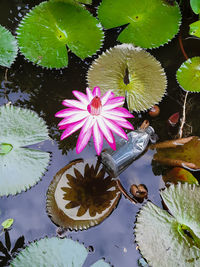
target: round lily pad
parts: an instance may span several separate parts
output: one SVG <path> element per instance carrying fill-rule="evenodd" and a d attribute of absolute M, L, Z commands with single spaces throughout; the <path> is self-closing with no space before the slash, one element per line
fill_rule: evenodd
<path fill-rule="evenodd" d="M 130 111 L 144 111 L 150 108 L 154 105 L 160 102 L 165 93 L 167 82 L 165 73 L 159 61 L 156 60 L 151 54 L 140 48 L 129 44 L 125 44 L 121 45 L 118 45 L 108 50 L 93 62 L 88 72 L 88 76 L 87 76 L 89 87 L 99 86 L 103 94 L 108 90 L 112 90 L 117 96 L 126 96 L 128 107 Z"/>
<path fill-rule="evenodd" d="M 8 67 L 9 68 L 14 61 L 17 55 L 18 50 L 17 46 L 17 42 L 15 38 L 7 29 L 0 25 L 0 65 L 4 67 Z"/>
<path fill-rule="evenodd" d="M 112 28 L 128 24 L 118 37 L 118 40 L 122 43 L 132 43 L 137 46 L 145 48 L 155 48 L 168 42 L 177 34 L 181 20 L 181 14 L 178 5 L 175 0 L 173 5 L 168 4 L 166 0 L 136 0 L 132 1 L 128 0 L 120 1 L 122 0 L 103 0 L 98 10 L 98 16 L 100 21 L 105 28 Z"/>
<path fill-rule="evenodd" d="M 177 76 L 177 80 L 182 88 L 183 89 L 190 92 L 200 92 L 200 57 L 192 57 L 194 58 L 190 58 L 183 63 L 178 70 L 176 76 Z"/>
<path fill-rule="evenodd" d="M 88 255 L 88 250 L 84 246 L 84 245 L 70 239 L 66 238 L 62 239 L 55 237 L 51 238 L 45 238 L 38 241 L 33 242 L 18 254 L 16 258 L 11 262 L 10 266 L 14 267 L 29 266 L 40 266 L 57 267 L 61 266 L 72 267 L 82 267 Z M 100 267 L 110 267 L 110 265 L 103 260 L 99 260 L 93 265 L 91 267 L 99 266 Z"/>
<path fill-rule="evenodd" d="M 12 106 L 1 106 L 0 109 L 0 181 L 0 196 L 18 193 L 29 188 L 38 182 L 45 171 L 50 158 L 49 153 L 40 151 L 26 147 L 26 146 L 35 144 L 43 141 L 49 138 L 47 127 L 44 121 L 33 111 Z"/>
<path fill-rule="evenodd" d="M 43 2 L 30 11 L 22 20 L 17 31 L 18 36 L 17 37 L 20 49 L 23 55 L 29 60 L 44 67 L 51 68 L 60 68 L 68 66 L 68 56 L 67 47 L 75 54 L 82 59 L 90 56 L 96 52 L 101 47 L 103 36 L 103 31 L 98 21 L 86 10 L 80 5 L 70 2 L 72 1 L 66 2 L 51 1 L 49 2 Z"/>
<path fill-rule="evenodd" d="M 187 184 L 179 184 L 177 185 L 173 185 L 161 192 L 162 198 L 170 213 L 149 202 L 143 206 L 137 216 L 135 231 L 136 241 L 143 256 L 147 260 L 149 265 L 157 267 L 158 266 L 166 267 L 173 266 L 182 266 L 187 267 L 196 266 L 200 266 L 200 227 L 199 223 L 200 219 L 199 207 L 200 195 L 200 187 L 198 186 Z"/>
<path fill-rule="evenodd" d="M 81 160 L 76 160 L 63 168 L 56 174 L 49 187 L 47 194 L 47 211 L 49 215 L 54 223 L 65 228 L 80 230 L 86 229 L 99 223 L 105 219 L 113 210 L 116 206 L 120 197 L 120 192 L 117 187 L 116 181 L 112 180 L 111 176 L 105 175 L 105 169 L 99 169 L 99 162 L 94 166 L 89 162 Z"/>

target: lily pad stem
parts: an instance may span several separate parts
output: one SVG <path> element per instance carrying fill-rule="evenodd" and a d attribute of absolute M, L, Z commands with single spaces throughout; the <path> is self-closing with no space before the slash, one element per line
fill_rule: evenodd
<path fill-rule="evenodd" d="M 181 123 L 179 130 L 178 136 L 180 137 L 178 138 L 182 138 L 183 133 L 183 129 L 186 119 L 186 105 L 188 94 L 188 92 L 186 92 L 184 100 L 183 109 L 183 113 Z M 181 34 L 179 34 L 179 44 L 182 52 L 186 60 L 189 58 L 186 53 L 184 49 L 182 41 Z"/>
<path fill-rule="evenodd" d="M 126 198 L 134 204 L 137 204 L 138 202 L 138 201 L 130 196 L 122 185 L 120 181 L 117 179 L 116 182 L 118 187 L 121 192 L 125 197 Z"/>

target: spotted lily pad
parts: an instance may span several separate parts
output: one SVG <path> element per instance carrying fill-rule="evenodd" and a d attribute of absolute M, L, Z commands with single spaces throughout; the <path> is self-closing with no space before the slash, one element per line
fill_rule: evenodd
<path fill-rule="evenodd" d="M 154 48 L 164 44 L 170 41 L 178 32 L 181 18 L 180 10 L 175 0 L 174 5 L 167 4 L 167 1 L 161 0 L 136 0 L 132 1 L 128 0 L 120 1 L 122 0 L 103 0 L 99 8 L 98 12 L 98 16 L 102 24 L 106 28 L 112 28 L 128 24 L 119 36 L 118 39 L 121 43 L 132 43 L 137 46 L 145 48 Z"/>
<path fill-rule="evenodd" d="M 32 266 L 41 266 L 46 267 L 44 266 L 53 267 L 63 266 L 70 267 L 82 267 L 88 255 L 88 250 L 84 246 L 84 245 L 70 239 L 64 238 L 65 239 L 60 239 L 56 237 L 51 238 L 46 238 L 36 241 L 32 243 L 19 253 L 15 259 L 11 263 L 11 267 Z M 103 260 L 99 260 L 93 265 L 91 267 L 99 266 L 100 267 L 110 267 L 110 265 Z"/>
<path fill-rule="evenodd" d="M 103 33 L 100 25 L 96 18 L 95 18 L 86 10 L 82 6 L 70 1 L 61 2 L 59 1 L 52 1 L 48 2 L 43 2 L 30 11 L 22 20 L 17 31 L 18 36 L 17 36 L 20 49 L 22 53 L 29 60 L 44 67 L 51 68 L 60 68 L 68 66 L 68 54 L 66 46 L 75 54 L 82 59 L 92 55 L 101 47 L 103 37 Z"/>
<path fill-rule="evenodd" d="M 194 184 L 198 185 L 198 182 L 196 178 L 188 171 L 184 169 L 179 167 L 175 167 L 169 171 L 164 175 L 163 174 L 163 179 L 165 183 L 169 183 L 168 182 L 172 183 L 176 183 L 180 182 L 184 183 L 186 182 L 190 184 Z"/>
<path fill-rule="evenodd" d="M 195 170 L 200 170 L 200 160 L 199 156 L 200 142 L 200 138 L 196 136 L 192 137 L 186 138 L 181 139 L 173 140 L 156 144 L 151 146 L 151 148 L 156 148 L 158 153 L 154 154 L 153 160 L 154 160 L 166 165 L 183 167 L 188 169 Z M 184 142 L 181 141 L 184 140 Z"/>
<path fill-rule="evenodd" d="M 0 196 L 19 193 L 20 192 L 28 189 L 39 181 L 47 166 L 49 161 L 49 153 L 27 148 L 26 146 L 38 143 L 48 139 L 48 131 L 44 121 L 33 111 L 12 106 L 1 106 L 0 109 L 0 158 Z"/>
<path fill-rule="evenodd" d="M 105 176 L 105 169 L 99 169 L 99 160 L 94 167 L 90 162 L 86 162 L 82 160 L 76 160 L 63 168 L 56 174 L 49 187 L 47 195 L 47 211 L 53 222 L 58 225 L 67 228 L 78 230 L 86 229 L 99 223 L 105 219 L 113 210 L 116 206 L 120 197 L 120 192 L 117 187 L 116 181 L 112 180 L 110 176 Z"/>
<path fill-rule="evenodd" d="M 93 63 L 88 72 L 88 82 L 90 89 L 98 85 L 101 89 L 102 93 L 106 93 L 108 90 L 112 90 L 117 96 L 126 96 L 128 107 L 130 111 L 143 111 L 150 108 L 161 100 L 165 93 L 167 82 L 165 73 L 159 62 L 149 53 L 138 47 L 137 48 L 130 44 L 124 44 L 122 45 L 118 45 L 108 50 L 96 59 Z"/>
<path fill-rule="evenodd" d="M 200 20 L 195 22 L 194 22 L 188 26 L 190 26 L 189 34 L 192 35 L 196 36 L 196 37 L 200 38 Z"/>
<path fill-rule="evenodd" d="M 200 266 L 200 223 L 199 225 L 200 217 L 199 209 L 200 195 L 200 187 L 194 185 L 190 185 L 186 183 L 186 184 L 171 185 L 170 187 L 161 192 L 161 196 L 166 206 L 168 207 L 170 214 L 166 211 L 149 202 L 143 206 L 137 216 L 135 231 L 136 241 L 137 242 L 141 253 L 150 266 L 163 266 L 161 267 L 178 266 L 190 267 L 193 266 Z"/>
<path fill-rule="evenodd" d="M 15 38 L 7 29 L 0 25 L 0 65 L 4 67 L 8 67 L 9 68 L 14 61 L 17 55 L 18 50 L 17 46 L 17 42 Z"/>
<path fill-rule="evenodd" d="M 182 88 L 183 89 L 190 92 L 200 92 L 200 57 L 192 57 L 194 58 L 190 58 L 183 63 L 178 70 L 176 76 L 177 76 L 177 80 Z"/>

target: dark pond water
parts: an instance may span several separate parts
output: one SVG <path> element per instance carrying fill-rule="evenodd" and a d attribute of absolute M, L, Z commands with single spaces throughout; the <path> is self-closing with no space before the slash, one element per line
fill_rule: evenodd
<path fill-rule="evenodd" d="M 84 91 L 86 87 L 86 74 L 89 66 L 95 57 L 82 61 L 74 55 L 70 54 L 68 68 L 61 70 L 48 70 L 35 66 L 25 60 L 23 56 L 18 55 L 17 60 L 8 71 L 8 82 L 5 82 L 5 69 L 0 67 L 0 105 L 11 101 L 13 105 L 29 108 L 35 111 L 42 116 L 48 125 L 52 140 L 43 143 L 35 146 L 51 153 L 51 160 L 47 170 L 41 181 L 28 191 L 15 196 L 4 197 L 0 199 L 0 222 L 8 218 L 14 218 L 15 222 L 10 233 L 12 243 L 20 236 L 24 234 L 26 243 L 46 236 L 50 237 L 56 235 L 57 226 L 52 223 L 46 212 L 46 192 L 51 181 L 57 172 L 71 161 L 77 158 L 91 159 L 95 160 L 95 150 L 92 143 L 88 145 L 82 153 L 77 155 L 74 148 L 76 144 L 77 137 L 76 133 L 65 141 L 59 142 L 60 133 L 57 129 L 58 119 L 54 118 L 54 114 L 62 108 L 61 103 L 64 98 L 72 98 L 72 90 Z M 108 218 L 99 225 L 84 231 L 70 232 L 67 235 L 94 248 L 87 260 L 85 267 L 103 257 L 117 267 L 131 267 L 138 266 L 137 260 L 141 257 L 134 242 L 134 222 L 140 205 L 134 205 L 128 200 L 122 197 L 117 207 Z M 149 118 L 147 113 L 137 114 L 134 123 L 136 128 L 145 119 L 150 119 L 151 124 L 155 129 L 161 141 L 172 138 L 166 122 L 170 115 L 176 112 L 182 112 L 182 103 L 184 94 L 177 84 L 175 77 L 176 70 L 181 64 L 185 60 L 179 48 L 178 38 L 174 38 L 169 44 L 157 49 L 150 51 L 161 63 L 166 70 L 168 78 L 168 92 L 160 105 L 161 112 L 158 118 L 153 119 Z M 159 169 L 152 166 L 153 151 L 148 151 L 121 174 L 120 179 L 125 188 L 129 190 L 131 184 L 143 183 L 147 186 L 150 200 L 157 205 L 162 206 L 158 190 L 165 186 L 159 174 Z M 22 17 L 32 6 L 42 1 L 14 0 L 0 0 L 0 24 L 6 27 L 14 33 L 18 24 Z M 193 135 L 200 135 L 200 107 L 199 103 L 200 99 L 198 95 L 190 94 L 189 99 L 190 105 L 187 111 L 187 123 L 193 126 Z M 187 39 L 188 24 L 196 19 L 186 10 L 184 19 L 185 23 L 181 29 L 185 49 L 189 57 L 200 56 L 200 41 Z M 120 29 L 106 31 L 106 37 L 104 46 L 102 50 L 113 46 L 118 43 L 115 41 Z"/>

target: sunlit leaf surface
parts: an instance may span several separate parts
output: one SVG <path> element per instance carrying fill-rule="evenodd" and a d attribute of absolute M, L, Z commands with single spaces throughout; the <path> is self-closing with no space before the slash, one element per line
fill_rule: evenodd
<path fill-rule="evenodd" d="M 169 188 L 161 192 L 162 199 L 169 210 L 170 214 L 166 211 L 154 205 L 153 203 L 149 202 L 143 206 L 137 216 L 135 231 L 136 241 L 138 243 L 140 251 L 144 258 L 148 261 L 149 265 L 157 267 L 181 266 L 187 267 L 196 266 L 200 266 L 200 227 L 199 223 L 200 219 L 199 207 L 200 197 L 200 188 L 194 185 L 190 185 L 186 183 L 186 184 L 171 185 Z"/>
<path fill-rule="evenodd" d="M 190 29 L 189 34 L 192 35 L 193 35 L 200 38 L 200 20 L 198 21 L 197 21 L 189 25 L 190 27 Z"/>
<path fill-rule="evenodd" d="M 180 67 L 177 72 L 177 80 L 182 88 L 187 91 L 192 92 L 200 92 L 200 57 L 193 57 L 184 62 Z"/>
<path fill-rule="evenodd" d="M 200 145 L 200 138 L 196 136 L 192 137 L 191 136 L 185 144 L 183 144 L 178 138 L 177 140 L 167 141 L 153 145 L 152 148 L 156 148 L 158 152 L 154 155 L 153 160 L 155 160 L 166 165 L 174 166 L 178 166 L 190 169 L 194 169 L 195 170 L 200 169 L 200 159 L 199 155 Z"/>
<path fill-rule="evenodd" d="M 120 1 L 122 0 L 103 0 L 98 10 L 98 16 L 102 25 L 106 28 L 112 28 L 128 24 L 124 30 L 119 34 L 118 40 L 122 43 L 132 43 L 137 46 L 145 48 L 154 48 L 164 44 L 170 41 L 178 32 L 181 18 L 180 10 L 175 0 L 174 5 L 167 4 L 167 1 L 157 0 L 136 0 L 132 1 L 128 0 Z"/>
<path fill-rule="evenodd" d="M 169 171 L 164 175 L 163 174 L 163 179 L 165 183 L 176 183 L 180 182 L 184 183 L 186 182 L 191 184 L 195 184 L 198 185 L 198 182 L 196 178 L 188 171 L 184 169 L 179 167 L 175 167 Z"/>
<path fill-rule="evenodd" d="M 17 55 L 18 48 L 17 47 L 17 42 L 15 38 L 7 29 L 0 25 L 0 66 L 7 67 L 9 68 L 14 61 Z"/>
<path fill-rule="evenodd" d="M 103 37 L 103 33 L 101 27 L 96 18 L 95 18 L 86 10 L 82 6 L 75 3 L 73 5 L 72 1 L 66 2 L 58 2 L 51 1 L 49 2 L 43 2 L 28 13 L 21 22 L 17 31 L 18 36 L 17 36 L 20 49 L 22 53 L 29 60 L 35 63 L 48 68 L 60 68 L 68 66 L 68 56 L 67 47 L 80 58 L 83 59 L 95 53 L 101 46 Z"/>
<path fill-rule="evenodd" d="M 106 175 L 104 169 L 99 169 L 99 160 L 95 167 L 89 162 L 78 160 L 67 165 L 56 174 L 49 187 L 47 195 L 47 211 L 53 222 L 62 227 L 79 230 L 88 228 L 99 223 L 109 215 L 116 206 L 120 197 L 120 193 L 116 185 L 116 181 L 112 180 L 110 176 Z"/>
<path fill-rule="evenodd" d="M 65 239 L 60 239 L 56 237 L 51 238 L 45 238 L 38 241 L 32 243 L 19 253 L 15 259 L 11 263 L 12 267 L 32 266 L 57 267 L 61 266 L 72 267 L 82 267 L 86 259 L 88 252 L 84 245 L 70 239 L 64 238 Z M 109 267 L 110 265 L 103 260 L 100 260 L 90 267 Z"/>
<path fill-rule="evenodd" d="M 190 0 L 190 4 L 192 9 L 194 13 L 199 14 L 200 14 L 200 1 L 198 0 Z"/>
<path fill-rule="evenodd" d="M 126 96 L 128 107 L 130 111 L 143 111 L 150 108 L 161 100 L 165 93 L 167 81 L 165 73 L 160 64 L 151 54 L 140 48 L 137 48 L 130 44 L 124 44 L 122 45 L 118 45 L 108 50 L 96 59 L 93 63 L 88 72 L 88 81 L 89 87 L 99 86 L 102 93 L 106 93 L 108 90 L 112 90 L 117 96 Z"/>
<path fill-rule="evenodd" d="M 0 147 L 0 196 L 19 193 L 20 192 L 28 189 L 39 181 L 47 166 L 49 161 L 49 153 L 27 148 L 24 146 L 32 145 L 48 139 L 48 131 L 45 122 L 33 111 L 12 106 L 1 106 L 0 109 Z"/>

